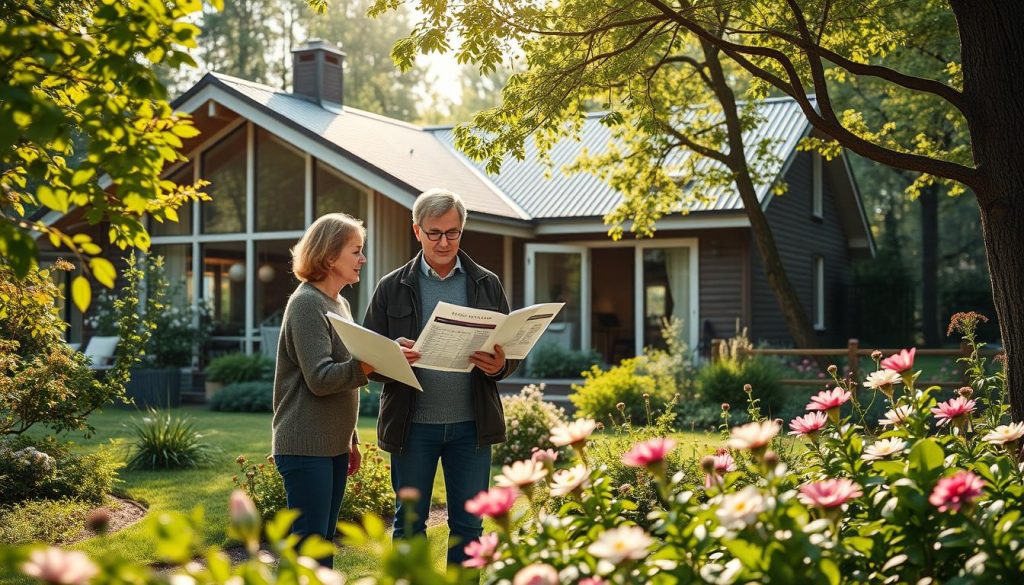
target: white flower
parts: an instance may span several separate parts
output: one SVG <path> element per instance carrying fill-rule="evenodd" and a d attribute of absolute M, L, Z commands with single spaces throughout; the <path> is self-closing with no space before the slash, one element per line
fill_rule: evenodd
<path fill-rule="evenodd" d="M 193 577 L 183 574 L 177 574 L 169 577 L 168 579 L 169 585 L 195 585 L 196 581 Z"/>
<path fill-rule="evenodd" d="M 741 560 L 733 558 L 725 566 L 715 563 L 710 563 L 701 567 L 700 572 L 701 578 L 706 582 L 716 585 L 730 585 L 734 583 L 742 568 Z"/>
<path fill-rule="evenodd" d="M 877 441 L 869 446 L 865 447 L 862 458 L 866 460 L 879 460 L 903 451 L 906 447 L 906 442 L 898 438 L 888 438 Z"/>
<path fill-rule="evenodd" d="M 887 369 L 882 369 L 869 374 L 863 385 L 868 388 L 877 389 L 894 385 L 903 381 L 900 373 Z"/>
<path fill-rule="evenodd" d="M 84 585 L 99 572 L 98 567 L 83 553 L 79 551 L 64 551 L 54 546 L 44 550 L 40 549 L 32 551 L 27 562 L 21 566 L 22 572 L 26 575 L 51 584 L 60 585 Z"/>
<path fill-rule="evenodd" d="M 513 585 L 559 585 L 560 580 L 557 570 L 552 566 L 547 564 L 535 563 L 521 569 L 517 572 L 512 581 Z"/>
<path fill-rule="evenodd" d="M 589 482 L 589 472 L 585 465 L 578 464 L 572 468 L 559 470 L 554 473 L 551 479 L 551 495 L 556 496 L 564 496 L 575 491 L 581 487 L 585 487 Z"/>
<path fill-rule="evenodd" d="M 1019 440 L 1024 434 L 1024 421 L 1007 425 L 1000 425 L 983 437 L 984 441 L 995 444 L 1002 445 Z"/>
<path fill-rule="evenodd" d="M 574 445 L 585 442 L 587 438 L 591 435 L 596 428 L 596 423 L 593 419 L 578 419 L 563 426 L 560 426 L 552 429 L 550 439 L 553 445 L 557 447 L 563 447 L 569 445 Z"/>
<path fill-rule="evenodd" d="M 765 510 L 765 500 L 762 494 L 756 487 L 749 485 L 740 491 L 723 496 L 716 512 L 720 524 L 730 529 L 741 529 L 753 523 L 758 515 Z"/>
<path fill-rule="evenodd" d="M 505 465 L 502 469 L 502 473 L 494 478 L 496 485 L 502 487 L 515 487 L 522 488 L 532 485 L 547 475 L 547 469 L 540 461 L 526 460 L 514 462 L 512 465 Z"/>
<path fill-rule="evenodd" d="M 907 405 L 901 405 L 887 411 L 884 418 L 880 419 L 879 422 L 882 425 L 901 426 L 913 413 L 913 409 Z"/>
<path fill-rule="evenodd" d="M 635 526 L 620 526 L 620 527 L 604 531 L 598 537 L 595 542 L 588 547 L 587 551 L 597 558 L 606 560 L 614 564 L 618 564 L 628 559 L 637 560 L 644 558 L 648 553 L 648 549 L 654 541 L 642 528 Z"/>
<path fill-rule="evenodd" d="M 732 428 L 731 432 L 731 436 L 727 443 L 729 448 L 738 450 L 747 449 L 755 450 L 765 446 L 777 435 L 781 426 L 774 421 L 764 421 L 762 422 L 753 422 L 737 427 Z"/>
<path fill-rule="evenodd" d="M 315 571 L 315 575 L 322 585 L 345 585 L 345 577 L 339 572 L 329 569 L 326 567 L 318 567 Z"/>

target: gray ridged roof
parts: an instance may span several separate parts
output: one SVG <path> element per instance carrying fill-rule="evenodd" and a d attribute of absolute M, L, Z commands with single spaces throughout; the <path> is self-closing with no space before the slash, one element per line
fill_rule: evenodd
<path fill-rule="evenodd" d="M 487 175 L 483 164 L 471 161 L 455 149 L 452 127 L 425 128 L 346 106 L 339 111 L 328 110 L 308 100 L 275 88 L 213 72 L 211 77 L 229 89 L 321 137 L 349 154 L 416 189 L 447 188 L 460 193 L 471 211 L 520 220 L 595 217 L 601 217 L 612 211 L 623 197 L 606 183 L 587 173 L 568 175 L 560 169 L 573 162 L 584 148 L 595 154 L 604 151 L 612 138 L 610 129 L 601 123 L 599 114 L 587 116 L 577 140 L 570 137 L 561 141 L 549 152 L 555 168 L 546 179 L 547 167 L 538 161 L 538 150 L 532 140 L 527 142 L 525 160 L 506 159 L 497 175 Z M 772 139 L 771 152 L 775 159 L 764 174 L 777 177 L 808 128 L 808 123 L 795 101 L 787 97 L 763 100 L 759 107 L 762 122 L 743 136 L 750 156 L 764 138 Z M 713 191 L 712 201 L 689 203 L 690 211 L 737 211 L 743 208 L 738 195 L 732 187 L 720 187 Z M 678 166 L 690 152 L 679 151 L 667 161 L 667 165 Z M 758 198 L 763 201 L 770 191 L 771 184 L 758 185 Z M 697 164 L 698 171 L 719 163 L 703 158 Z"/>
<path fill-rule="evenodd" d="M 246 98 L 288 119 L 334 144 L 354 156 L 420 191 L 432 188 L 447 188 L 460 194 L 469 208 L 474 211 L 508 218 L 529 219 L 471 166 L 464 163 L 455 153 L 419 127 L 386 117 L 345 106 L 339 113 L 328 110 L 310 101 L 279 89 L 217 73 L 211 73 L 217 80 Z"/>
<path fill-rule="evenodd" d="M 610 128 L 600 123 L 600 114 L 587 116 L 577 141 L 569 137 L 561 141 L 549 152 L 554 166 L 550 179 L 545 177 L 546 167 L 538 161 L 538 150 L 533 141 L 527 141 L 525 159 L 521 161 L 510 158 L 504 161 L 498 174 L 490 177 L 494 184 L 519 205 L 534 219 L 602 216 L 612 211 L 622 199 L 619 192 L 589 173 L 565 174 L 560 168 L 573 162 L 585 147 L 592 155 L 603 152 L 612 138 Z M 775 160 L 765 171 L 768 176 L 777 176 L 808 128 L 808 123 L 796 102 L 789 98 L 766 99 L 758 108 L 763 122 L 743 135 L 749 157 L 764 138 L 772 139 L 771 150 Z M 718 211 L 741 210 L 742 206 L 738 193 L 729 186 L 713 190 L 713 200 L 705 203 L 696 202 L 690 205 L 690 211 L 714 210 Z M 427 129 L 454 151 L 454 134 L 451 126 Z M 688 150 L 671 156 L 665 164 L 678 166 L 689 154 Z M 696 163 L 698 172 L 718 163 L 705 158 Z M 770 190 L 770 183 L 758 186 L 758 198 L 763 201 Z M 471 163 L 484 173 L 483 163 Z"/>

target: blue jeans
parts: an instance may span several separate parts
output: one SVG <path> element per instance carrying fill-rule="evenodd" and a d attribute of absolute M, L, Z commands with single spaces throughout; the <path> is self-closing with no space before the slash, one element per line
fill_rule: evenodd
<path fill-rule="evenodd" d="M 465 511 L 465 502 L 488 488 L 490 479 L 491 445 L 478 447 L 475 421 L 446 424 L 428 424 L 412 423 L 402 454 L 392 454 L 391 465 L 392 485 L 396 493 L 402 488 L 411 486 L 419 490 L 421 497 L 411 511 L 398 499 L 394 527 L 394 537 L 399 538 L 425 533 L 438 459 L 441 463 L 447 494 L 449 537 L 448 561 L 450 565 L 459 564 L 467 558 L 463 549 L 471 541 L 482 535 L 482 520 Z M 406 513 L 414 515 L 410 522 L 412 534 L 406 534 Z"/>
<path fill-rule="evenodd" d="M 320 536 L 329 542 L 333 540 L 337 528 L 338 518 L 346 485 L 349 457 L 348 453 L 332 457 L 288 455 L 275 455 L 275 464 L 283 479 L 288 508 L 300 510 L 301 514 L 292 526 L 291 533 L 304 537 L 315 534 Z M 317 559 L 322 566 L 333 568 L 333 556 Z"/>

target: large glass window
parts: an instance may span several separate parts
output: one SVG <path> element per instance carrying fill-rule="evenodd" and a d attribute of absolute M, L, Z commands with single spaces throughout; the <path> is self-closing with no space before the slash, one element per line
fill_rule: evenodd
<path fill-rule="evenodd" d="M 301 230 L 304 226 L 305 169 L 305 157 L 272 134 L 259 127 L 256 133 L 256 231 L 267 231 Z"/>
<path fill-rule="evenodd" d="M 582 329 L 582 269 L 583 255 L 578 252 L 557 252 L 537 251 L 534 256 L 535 268 L 535 303 L 564 302 L 565 305 L 545 333 L 545 340 L 553 340 L 570 349 L 580 349 Z"/>
<path fill-rule="evenodd" d="M 315 185 L 314 202 L 315 217 L 319 217 L 327 213 L 338 212 L 347 213 L 366 222 L 366 192 L 361 189 L 338 173 L 317 160 L 315 171 Z"/>
<path fill-rule="evenodd" d="M 150 254 L 163 256 L 165 272 L 169 285 L 168 290 L 168 300 L 179 306 L 190 305 L 193 295 L 192 250 L 192 244 L 175 244 L 171 245 L 152 245 Z"/>
<path fill-rule="evenodd" d="M 292 240 L 282 241 L 256 241 L 256 270 L 254 316 L 254 323 L 259 327 L 279 325 L 289 296 L 299 283 L 291 271 L 291 262 L 290 249 L 296 242 Z"/>
<path fill-rule="evenodd" d="M 683 331 L 689 330 L 690 283 L 690 249 L 683 247 L 643 249 L 643 346 L 648 347 L 665 348 L 666 346 L 661 334 L 663 319 L 673 317 L 683 322 Z"/>
<path fill-rule="evenodd" d="M 240 336 L 244 334 L 245 314 L 245 286 L 247 266 L 245 250 L 245 244 L 241 242 L 203 243 L 202 248 L 203 280 L 201 287 L 201 297 L 210 303 L 215 324 L 213 336 Z"/>
<path fill-rule="evenodd" d="M 192 210 L 193 202 L 189 201 L 177 208 L 178 222 L 166 220 L 162 223 L 152 220 L 150 224 L 150 232 L 152 236 L 185 235 L 192 233 Z M 177 185 L 192 185 L 194 181 L 194 164 L 190 162 L 165 178 Z"/>
<path fill-rule="evenodd" d="M 204 189 L 213 200 L 202 203 L 202 233 L 237 233 L 244 232 L 246 227 L 246 127 L 244 123 L 218 143 L 202 154 L 202 177 L 211 183 Z"/>

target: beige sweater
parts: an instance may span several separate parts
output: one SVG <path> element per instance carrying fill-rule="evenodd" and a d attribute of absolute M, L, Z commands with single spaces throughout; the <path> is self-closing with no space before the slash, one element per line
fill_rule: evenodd
<path fill-rule="evenodd" d="M 349 452 L 351 443 L 358 442 L 355 431 L 359 406 L 359 389 L 368 383 L 358 361 L 353 360 L 325 315 L 329 310 L 351 320 L 350 304 L 342 297 L 331 299 L 310 283 L 302 283 L 292 294 L 285 309 L 278 346 L 274 384 L 273 453 L 279 455 L 335 456 Z"/>

